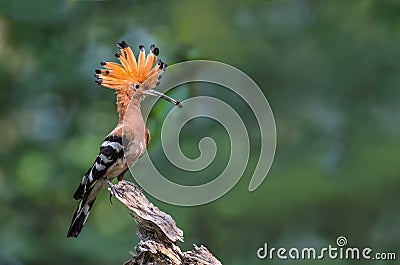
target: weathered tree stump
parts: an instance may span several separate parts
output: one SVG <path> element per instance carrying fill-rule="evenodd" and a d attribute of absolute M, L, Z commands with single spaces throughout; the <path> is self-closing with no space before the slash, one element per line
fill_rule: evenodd
<path fill-rule="evenodd" d="M 183 231 L 176 227 L 175 221 L 167 214 L 161 211 L 146 199 L 141 190 L 132 183 L 125 181 L 119 181 L 114 187 L 116 191 L 114 195 L 119 201 L 127 207 L 138 226 L 137 234 L 140 240 L 136 249 L 137 254 L 131 253 L 132 258 L 124 263 L 124 265 L 140 265 L 144 264 L 159 265 L 170 264 L 174 265 L 179 264 L 192 264 L 207 265 L 222 264 L 203 246 L 198 247 L 194 244 L 194 249 L 190 251 L 182 252 L 177 243 L 179 241 L 183 242 Z"/>

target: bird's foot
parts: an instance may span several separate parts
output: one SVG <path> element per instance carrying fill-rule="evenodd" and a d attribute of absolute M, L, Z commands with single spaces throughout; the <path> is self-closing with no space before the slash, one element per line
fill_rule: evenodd
<path fill-rule="evenodd" d="M 115 186 L 112 182 L 107 179 L 104 179 L 104 180 L 109 187 L 108 190 L 110 191 L 110 195 L 109 199 L 111 204 L 112 204 L 112 196 L 116 197 L 116 195 L 121 196 L 122 196 L 122 195 Z"/>

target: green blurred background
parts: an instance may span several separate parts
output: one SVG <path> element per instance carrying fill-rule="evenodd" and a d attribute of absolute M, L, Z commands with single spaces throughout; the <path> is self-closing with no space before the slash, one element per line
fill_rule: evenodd
<path fill-rule="evenodd" d="M 399 204 L 400 170 L 400 1 L 317 1 L 313 0 L 285 1 L 128 1 L 72 1 L 52 0 L 20 1 L 4 0 L 0 3 L 0 119 L 1 135 L 0 158 L 0 264 L 123 264 L 139 239 L 135 235 L 136 225 L 120 203 L 109 204 L 106 190 L 101 194 L 79 239 L 67 239 L 66 234 L 76 203 L 72 198 L 75 187 L 97 154 L 100 143 L 117 122 L 115 97 L 112 91 L 95 85 L 92 74 L 102 60 L 114 60 L 115 42 L 125 40 L 136 50 L 137 45 L 155 43 L 160 47 L 162 59 L 170 65 L 184 60 L 205 59 L 220 61 L 241 69 L 257 82 L 268 99 L 276 118 L 278 140 L 275 160 L 267 179 L 256 192 L 248 193 L 247 188 L 258 158 L 260 137 L 255 119 L 247 105 L 227 89 L 199 84 L 178 87 L 170 94 L 180 99 L 201 95 L 211 95 L 223 99 L 234 107 L 246 122 L 251 137 L 252 151 L 248 168 L 239 183 L 225 196 L 214 202 L 199 207 L 178 207 L 165 204 L 149 196 L 152 202 L 172 215 L 185 234 L 184 250 L 191 249 L 193 243 L 206 245 L 224 264 L 282 264 L 277 260 L 258 260 L 256 252 L 265 242 L 274 247 L 323 247 L 335 243 L 337 235 L 347 236 L 350 246 L 370 247 L 376 251 L 397 251 L 397 261 L 370 264 L 400 264 L 400 208 Z M 217 176 L 229 158 L 226 131 L 217 123 L 204 119 L 197 119 L 185 126 L 180 139 L 184 153 L 191 158 L 198 156 L 198 140 L 205 136 L 212 135 L 219 146 L 218 163 L 204 171 L 203 178 L 208 179 Z M 148 125 L 152 129 L 151 156 L 160 157 L 157 167 L 166 171 L 170 166 L 159 150 L 159 126 L 171 106 L 161 101 L 152 113 Z M 190 173 L 182 171 L 169 179 L 183 182 L 190 178 Z M 345 260 L 323 260 L 312 264 L 354 264 Z M 133 180 L 128 173 L 126 179 Z"/>

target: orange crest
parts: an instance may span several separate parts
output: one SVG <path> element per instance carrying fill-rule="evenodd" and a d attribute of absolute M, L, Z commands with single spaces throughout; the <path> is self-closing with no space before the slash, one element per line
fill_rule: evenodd
<path fill-rule="evenodd" d="M 158 60 L 156 65 L 156 59 L 159 53 L 159 49 L 153 45 L 150 46 L 150 52 L 146 58 L 144 46 L 140 44 L 139 48 L 140 52 L 137 61 L 131 49 L 124 40 L 123 42 L 117 43 L 117 47 L 121 50 L 114 55 L 119 59 L 121 64 L 110 62 L 101 62 L 101 64 L 105 69 L 95 69 L 96 84 L 104 86 L 119 91 L 127 89 L 133 89 L 142 85 L 144 89 L 152 89 L 157 85 L 160 74 L 164 71 L 167 65 L 160 60 Z"/>

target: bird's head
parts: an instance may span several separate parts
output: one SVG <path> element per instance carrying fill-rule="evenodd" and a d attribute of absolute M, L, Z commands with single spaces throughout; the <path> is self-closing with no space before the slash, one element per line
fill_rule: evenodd
<path fill-rule="evenodd" d="M 131 98 L 135 97 L 140 100 L 144 98 L 145 95 L 151 95 L 160 97 L 182 108 L 182 103 L 154 89 L 158 85 L 161 75 L 166 69 L 167 65 L 160 60 L 156 60 L 159 53 L 159 49 L 153 45 L 150 46 L 150 52 L 146 57 L 144 45 L 140 45 L 138 59 L 136 60 L 135 55 L 124 40 L 116 45 L 120 51 L 115 54 L 121 64 L 113 62 L 101 62 L 101 64 L 105 69 L 95 69 L 96 84 L 116 90 L 117 94 L 122 95 L 126 95 Z"/>

